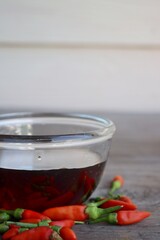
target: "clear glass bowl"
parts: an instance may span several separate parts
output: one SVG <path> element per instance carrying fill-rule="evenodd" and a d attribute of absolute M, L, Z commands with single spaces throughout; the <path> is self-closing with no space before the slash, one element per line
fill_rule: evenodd
<path fill-rule="evenodd" d="M 108 119 L 102 119 L 98 117 L 86 115 L 69 114 L 39 113 L 17 113 L 15 114 L 8 114 L 0 115 L 0 208 L 12 209 L 17 208 L 27 208 L 41 211 L 49 207 L 71 204 L 76 204 L 84 202 L 92 193 L 98 184 L 108 158 L 109 151 L 112 137 L 115 131 L 115 125 Z"/>

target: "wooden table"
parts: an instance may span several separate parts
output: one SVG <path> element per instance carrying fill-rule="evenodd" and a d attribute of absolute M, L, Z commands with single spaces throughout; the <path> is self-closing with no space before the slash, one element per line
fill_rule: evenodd
<path fill-rule="evenodd" d="M 117 129 L 113 139 L 110 155 L 104 174 L 98 187 L 94 194 L 96 196 L 105 194 L 109 185 L 109 182 L 115 175 L 120 174 L 124 176 L 125 180 L 125 184 L 123 188 L 123 193 L 124 193 L 131 197 L 141 210 L 151 211 L 152 216 L 135 225 L 125 226 L 112 226 L 101 223 L 95 225 L 75 226 L 74 228 L 79 240 L 135 240 L 160 240 L 160 115 L 138 114 L 99 114 L 99 115 L 108 117 L 115 122 Z"/>
<path fill-rule="evenodd" d="M 93 196 L 98 196 L 105 195 L 110 181 L 115 175 L 120 174 L 125 178 L 125 184 L 123 188 L 123 192 L 132 198 L 134 202 L 138 205 L 139 209 L 144 210 L 151 211 L 152 216 L 135 225 L 125 226 L 113 226 L 102 223 L 94 225 L 78 225 L 73 228 L 78 236 L 78 240 L 153 240 L 160 240 L 160 163 L 160 115 L 138 114 L 97 114 L 100 116 L 108 117 L 115 122 L 117 129 L 113 139 L 110 155 L 103 176 L 99 185 Z"/>

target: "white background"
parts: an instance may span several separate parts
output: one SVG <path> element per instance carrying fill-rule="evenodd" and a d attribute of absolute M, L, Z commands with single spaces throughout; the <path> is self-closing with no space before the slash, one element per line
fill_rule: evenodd
<path fill-rule="evenodd" d="M 0 110 L 7 110 L 17 109 L 24 110 L 40 109 L 62 111 L 98 111 L 149 112 L 160 112 L 160 0 L 154 0 L 57 0 L 30 0 L 26 1 L 18 0 L 0 0 Z"/>

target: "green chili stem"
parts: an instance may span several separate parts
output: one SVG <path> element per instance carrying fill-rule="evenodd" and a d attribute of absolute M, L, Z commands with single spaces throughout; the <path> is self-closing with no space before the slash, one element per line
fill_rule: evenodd
<path fill-rule="evenodd" d="M 88 207 L 93 206 L 94 207 L 98 207 L 102 205 L 104 203 L 110 200 L 112 198 L 108 197 L 110 198 L 106 198 L 100 201 L 96 202 L 91 202 L 87 204 Z"/>
<path fill-rule="evenodd" d="M 13 224 L 21 227 L 28 228 L 33 228 L 41 226 L 49 226 L 49 221 L 48 220 L 44 220 L 38 223 L 29 223 L 21 222 L 7 221 L 5 223 L 6 225 L 10 225 Z"/>
<path fill-rule="evenodd" d="M 111 213 L 109 214 L 104 217 L 93 220 L 89 220 L 88 222 L 89 224 L 93 224 L 102 222 L 106 222 L 112 224 L 116 224 L 117 222 L 117 213 Z"/>
<path fill-rule="evenodd" d="M 109 191 L 109 195 L 111 195 L 116 191 L 121 188 L 121 182 L 117 180 L 118 181 L 115 181 L 113 182 L 111 187 Z"/>
<path fill-rule="evenodd" d="M 55 225 L 54 226 L 50 226 L 52 229 L 53 230 L 57 232 L 59 235 L 60 231 L 60 230 L 62 227 Z"/>
<path fill-rule="evenodd" d="M 24 231 L 29 230 L 29 228 L 22 227 L 20 228 L 19 229 L 19 233 L 23 232 Z"/>
<path fill-rule="evenodd" d="M 87 213 L 89 217 L 89 219 L 97 219 L 102 216 L 106 214 L 114 212 L 121 209 L 123 206 L 116 206 L 104 209 L 96 207 L 97 206 L 88 206 L 85 211 L 86 215 Z"/>
<path fill-rule="evenodd" d="M 108 207 L 110 208 L 101 209 L 102 211 L 103 216 L 105 214 L 111 213 L 121 209 L 123 206 L 122 206 L 118 205 L 120 206 Z"/>
<path fill-rule="evenodd" d="M 2 233 L 6 232 L 9 228 L 10 227 L 3 223 L 1 224 L 0 225 L 0 233 Z"/>
<path fill-rule="evenodd" d="M 84 224 L 84 222 L 82 221 L 74 221 L 75 224 Z"/>
<path fill-rule="evenodd" d="M 34 228 L 38 226 L 38 224 L 30 223 L 18 222 L 10 221 L 6 221 L 5 224 L 8 225 L 12 225 L 12 224 L 22 227 L 30 228 Z"/>
<path fill-rule="evenodd" d="M 14 210 L 10 210 L 0 209 L 0 213 L 6 213 L 13 216 L 14 214 Z"/>

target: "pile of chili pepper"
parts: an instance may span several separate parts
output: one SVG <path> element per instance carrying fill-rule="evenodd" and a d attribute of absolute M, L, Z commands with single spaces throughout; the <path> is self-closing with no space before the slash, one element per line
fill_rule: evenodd
<path fill-rule="evenodd" d="M 87 204 L 83 204 L 49 208 L 41 213 L 32 210 L 26 209 L 22 209 L 18 208 L 14 210 L 10 210 L 0 209 L 0 234 L 2 234 L 2 240 L 25 240 L 29 239 L 40 240 L 40 239 L 47 240 L 76 240 L 77 238 L 75 233 L 72 228 L 76 224 L 93 224 L 101 222 L 106 222 L 110 224 L 125 225 L 133 224 L 137 223 L 150 216 L 150 212 L 144 211 L 139 211 L 137 207 L 129 197 L 114 193 L 118 190 L 123 186 L 124 180 L 122 176 L 116 176 L 111 182 L 110 188 L 108 192 L 108 197 L 99 197 L 90 200 Z"/>

